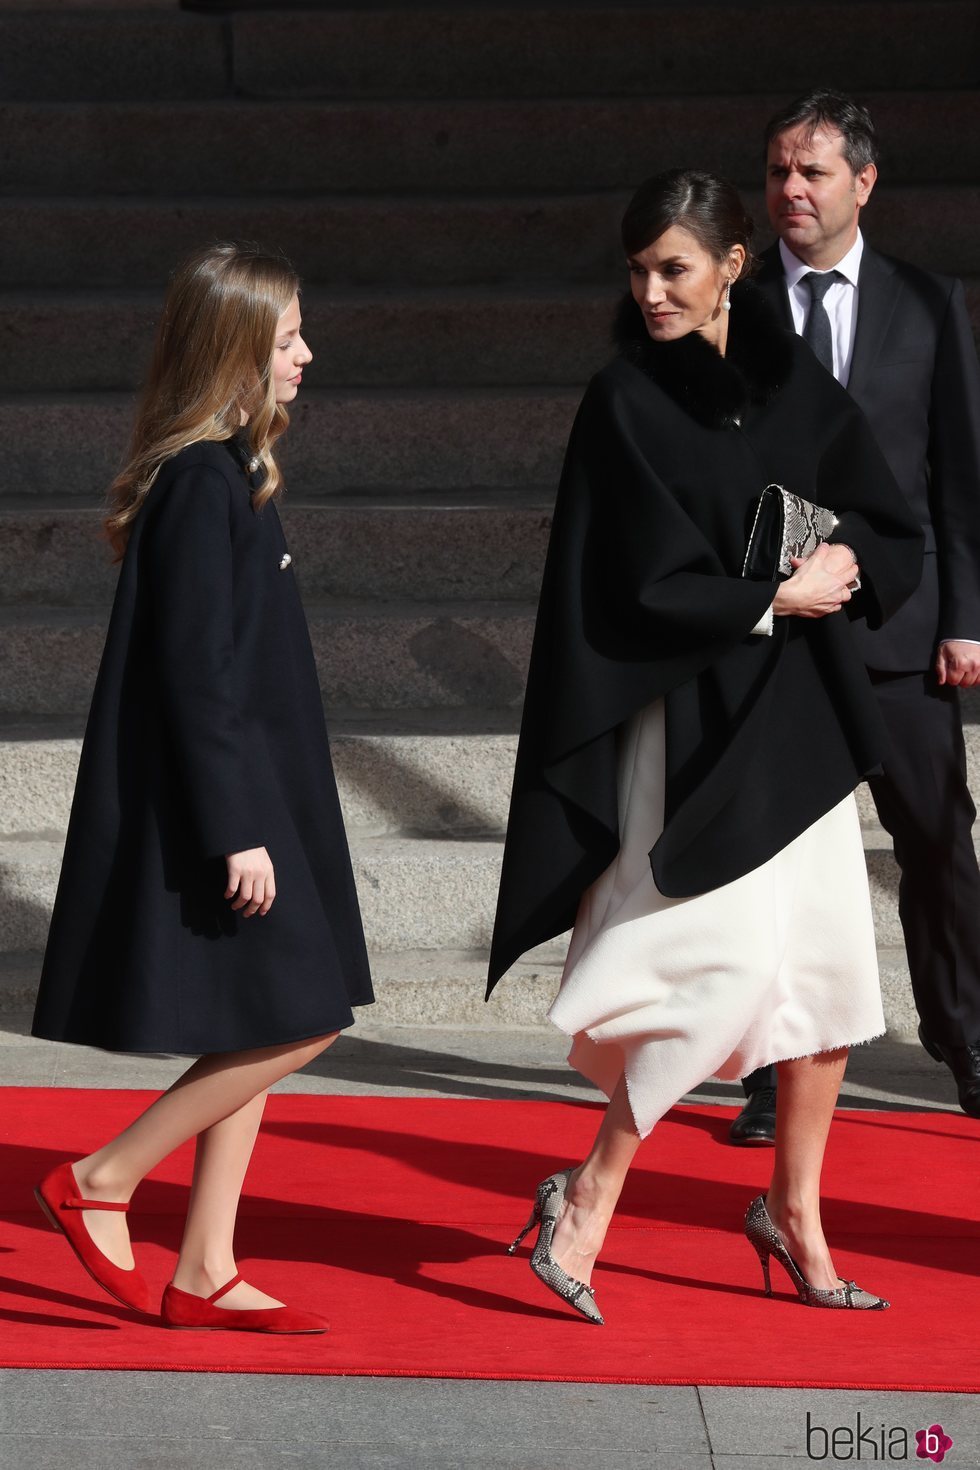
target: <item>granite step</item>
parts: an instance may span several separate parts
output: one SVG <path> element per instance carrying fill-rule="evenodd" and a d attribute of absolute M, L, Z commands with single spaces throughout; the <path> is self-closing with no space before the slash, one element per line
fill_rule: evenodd
<path fill-rule="evenodd" d="M 351 851 L 367 942 L 373 951 L 484 949 L 489 941 L 496 898 L 502 847 L 499 841 L 430 840 L 397 836 L 369 838 L 350 832 Z M 54 834 L 24 834 L 0 840 L 0 952 L 29 952 L 43 949 L 60 870 L 64 839 Z"/>
<path fill-rule="evenodd" d="M 11 7 L 8 0 L 0 7 L 0 96 L 7 102 L 48 98 L 62 102 L 114 98 L 186 100 L 226 95 L 233 85 L 226 29 L 214 20 L 184 12 L 174 0 L 167 3 L 126 5 L 59 2 Z"/>
<path fill-rule="evenodd" d="M 584 383 L 609 354 L 611 321 L 619 293 L 616 284 L 522 288 L 518 287 L 330 291 L 316 286 L 303 290 L 303 333 L 314 354 L 307 381 L 316 387 L 477 386 Z M 0 291 L 0 393 L 135 390 L 144 379 L 162 301 L 161 291 L 126 291 L 104 288 L 87 291 Z M 980 284 L 975 289 L 980 319 Z"/>
<path fill-rule="evenodd" d="M 419 6 L 293 15 L 284 27 L 275 13 L 233 15 L 234 80 L 239 91 L 256 96 L 529 96 L 614 94 L 640 97 L 729 92 L 751 93 L 777 80 L 784 97 L 803 92 L 820 76 L 833 76 L 835 87 L 867 93 L 888 88 L 949 88 L 974 86 L 980 19 L 971 3 L 834 3 L 808 4 L 806 47 L 786 45 L 786 4 L 584 5 L 525 4 L 518 8 L 496 2 L 493 6 Z"/>
<path fill-rule="evenodd" d="M 619 292 L 613 281 L 595 286 L 458 288 L 382 292 L 368 289 L 339 292 L 313 286 L 303 292 L 303 332 L 315 355 L 307 376 L 310 385 L 325 388 L 425 386 L 582 385 L 609 355 L 611 322 Z M 0 394 L 134 391 L 144 378 L 162 298 L 159 292 L 100 289 L 88 291 L 0 291 Z M 980 341 L 980 277 L 965 281 L 968 310 Z"/>
<path fill-rule="evenodd" d="M 523 5 L 333 7 L 292 11 L 285 26 L 274 3 L 258 13 L 230 4 L 228 17 L 189 14 L 175 5 L 68 5 L 36 15 L 34 2 L 11 11 L 9 2 L 0 9 L 0 92 L 7 100 L 170 99 L 223 96 L 231 92 L 258 97 L 562 96 L 615 94 L 641 97 L 753 91 L 777 77 L 786 96 L 808 89 L 817 75 L 832 75 L 836 86 L 863 94 L 888 88 L 935 89 L 973 86 L 978 35 L 977 8 L 967 0 L 907 0 L 900 8 L 884 3 L 810 5 L 806 48 L 785 46 L 785 4 L 576 5 L 571 25 L 566 7 Z"/>
<path fill-rule="evenodd" d="M 551 507 L 544 495 L 513 494 L 419 501 L 335 498 L 313 503 L 288 495 L 279 507 L 296 574 L 306 599 L 349 598 L 422 602 L 476 598 L 482 601 L 534 601 L 538 594 L 551 523 Z M 117 574 L 102 533 L 102 507 L 69 500 L 26 499 L 15 504 L 0 498 L 0 605 L 35 603 L 64 606 L 105 604 L 113 597 Z"/>
<path fill-rule="evenodd" d="M 373 952 L 370 958 L 376 1001 L 360 1018 L 371 1024 L 471 1028 L 495 1030 L 546 1026 L 546 1012 L 558 988 L 563 957 L 560 950 L 533 952 L 513 967 L 488 1004 L 484 999 L 487 971 L 486 951 L 421 950 L 389 953 Z M 41 953 L 0 955 L 0 1016 L 29 1013 L 33 1009 L 41 966 Z"/>
<path fill-rule="evenodd" d="M 323 194 L 284 200 L 260 193 L 248 198 L 50 198 L 9 196 L 0 212 L 0 278 L 6 287 L 160 287 L 178 258 L 210 239 L 254 239 L 285 248 L 309 283 L 329 283 L 331 288 L 392 283 L 392 241 L 397 241 L 399 286 L 452 286 L 506 281 L 510 285 L 604 282 L 621 286 L 623 268 L 618 229 L 628 190 L 587 194 L 471 197 L 390 195 L 366 199 Z M 980 275 L 980 191 L 971 186 L 900 187 L 881 186 L 865 219 L 867 237 L 877 248 L 951 274 Z M 758 245 L 766 244 L 765 215 L 759 190 L 747 190 L 744 199 L 760 226 Z"/>
<path fill-rule="evenodd" d="M 759 97 L 738 95 L 669 98 L 363 102 L 225 101 L 214 102 L 10 103 L 4 108 L 4 144 L 0 154 L 0 193 L 42 195 L 271 193 L 294 197 L 312 192 L 371 194 L 442 191 L 553 193 L 632 188 L 641 178 L 690 159 L 742 186 L 756 186 L 761 177 L 759 138 L 766 121 L 786 96 L 782 92 Z M 874 113 L 882 142 L 881 174 L 895 184 L 964 184 L 980 173 L 980 97 L 976 90 L 877 94 Z M 283 167 L 284 137 L 289 139 L 289 167 Z M 941 146 L 947 135 L 958 139 L 955 149 Z"/>
<path fill-rule="evenodd" d="M 417 711 L 410 721 L 338 715 L 327 709 L 334 767 L 345 821 L 350 830 L 369 836 L 392 835 L 477 839 L 502 835 L 505 830 L 517 742 L 516 726 L 520 711 L 470 711 L 467 726 Z M 62 717 L 45 721 L 0 721 L 0 836 L 37 831 L 64 832 L 67 826 L 81 746 L 83 718 Z M 475 719 L 485 728 L 472 728 Z"/>
<path fill-rule="evenodd" d="M 291 412 L 292 426 L 280 456 L 289 492 L 298 496 L 438 492 L 509 491 L 557 485 L 567 437 L 581 393 L 571 388 L 500 388 L 335 390 L 306 389 Z M 127 394 L 70 394 L 8 395 L 0 399 L 0 495 L 100 498 L 120 465 L 129 438 L 135 399 Z"/>
<path fill-rule="evenodd" d="M 394 711 L 427 708 L 518 708 L 522 701 L 534 616 L 533 605 L 518 603 L 450 602 L 431 604 L 336 601 L 306 606 L 321 685 L 328 706 Z M 87 711 L 102 650 L 107 616 L 105 609 L 11 607 L 0 609 L 0 714 L 24 716 L 79 715 Z"/>
<path fill-rule="evenodd" d="M 423 712 L 416 713 L 414 728 L 390 714 L 385 721 L 338 717 L 329 707 L 327 713 L 335 771 L 345 821 L 350 830 L 373 836 L 396 835 L 466 839 L 502 837 L 506 827 L 516 751 L 519 710 L 469 712 L 471 721 L 482 720 L 485 728 L 460 728 Z M 63 832 L 67 826 L 81 745 L 82 717 L 64 717 L 42 721 L 0 720 L 0 837 L 40 830 Z M 856 792 L 867 851 L 887 855 L 892 844 L 880 825 L 867 787 L 862 784 Z M 980 724 L 965 724 L 968 769 L 973 788 L 980 793 Z"/>
<path fill-rule="evenodd" d="M 365 1018 L 376 1024 L 494 1029 L 527 1028 L 547 1025 L 547 1010 L 559 987 L 564 945 L 558 944 L 535 950 L 514 965 L 496 988 L 489 1003 L 484 1000 L 487 969 L 486 950 L 371 952 L 371 964 L 376 1000 Z M 904 949 L 883 948 L 877 953 L 888 1035 L 894 1040 L 916 1041 L 917 1023 Z M 41 965 L 40 952 L 0 954 L 0 1014 L 29 1013 L 33 1008 Z"/>
<path fill-rule="evenodd" d="M 502 849 L 499 842 L 407 839 L 396 837 L 365 838 L 351 832 L 351 851 L 367 942 L 373 955 L 396 956 L 410 950 L 431 956 L 434 973 L 438 974 L 445 952 L 469 951 L 485 957 L 492 927 Z M 60 869 L 62 841 L 50 834 L 34 834 L 0 840 L 0 952 L 9 957 L 35 955 L 43 950 Z M 895 883 L 879 862 L 869 860 L 869 875 L 878 942 L 890 962 L 882 977 L 887 990 L 889 1029 L 908 1033 L 912 1025 L 895 912 Z M 560 963 L 566 936 L 536 950 L 534 961 L 552 967 Z"/>

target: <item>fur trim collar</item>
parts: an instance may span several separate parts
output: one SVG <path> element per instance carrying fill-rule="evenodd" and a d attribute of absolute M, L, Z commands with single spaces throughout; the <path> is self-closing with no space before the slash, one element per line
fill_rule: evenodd
<path fill-rule="evenodd" d="M 763 405 L 776 395 L 788 378 L 792 361 L 791 333 L 780 325 L 772 308 L 758 289 L 749 282 L 739 282 L 732 288 L 727 350 L 724 358 L 697 331 L 673 342 L 657 343 L 649 337 L 640 308 L 629 293 L 623 298 L 616 315 L 613 337 L 620 354 L 642 371 L 697 421 L 711 428 L 733 428 L 739 425 L 749 404 Z"/>

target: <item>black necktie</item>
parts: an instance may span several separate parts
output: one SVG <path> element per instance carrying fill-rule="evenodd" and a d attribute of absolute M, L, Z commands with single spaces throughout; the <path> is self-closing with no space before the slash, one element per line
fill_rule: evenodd
<path fill-rule="evenodd" d="M 834 270 L 824 273 L 810 272 L 801 278 L 809 290 L 811 303 L 802 335 L 820 361 L 829 371 L 833 373 L 833 350 L 831 322 L 824 304 L 824 298 L 831 285 L 845 278 Z"/>

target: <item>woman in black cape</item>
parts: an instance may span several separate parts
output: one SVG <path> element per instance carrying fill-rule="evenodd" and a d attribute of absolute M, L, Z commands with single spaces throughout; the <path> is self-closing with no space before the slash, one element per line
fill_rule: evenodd
<path fill-rule="evenodd" d="M 822 1158 L 849 1046 L 884 1032 L 870 901 L 853 788 L 881 759 L 883 735 L 868 679 L 849 632 L 850 616 L 879 626 L 913 590 L 921 572 L 922 536 L 857 407 L 796 334 L 783 330 L 747 277 L 751 224 L 733 187 L 709 174 L 680 170 L 650 179 L 637 192 L 622 222 L 632 289 L 617 318 L 618 355 L 588 386 L 573 429 L 555 513 L 533 646 L 491 956 L 490 988 L 527 949 L 575 925 L 552 1020 L 573 1038 L 570 1060 L 611 1099 L 588 1159 L 541 1182 L 525 1233 L 540 1224 L 531 1269 L 590 1320 L 602 1322 L 589 1281 L 636 1147 L 669 1108 L 707 1077 L 737 1078 L 764 1063 L 780 1063 L 777 1154 L 769 1190 L 750 1205 L 745 1229 L 767 1273 L 774 1254 L 810 1306 L 873 1308 L 888 1304 L 838 1277 L 820 1224 Z M 831 538 L 785 575 L 743 576 L 747 544 L 763 489 L 775 483 L 839 517 Z"/>
<path fill-rule="evenodd" d="M 275 502 L 281 478 L 274 451 L 311 355 L 302 337 L 297 277 L 286 261 L 248 246 L 220 245 L 201 252 L 174 273 L 126 466 L 111 488 L 107 531 L 123 562 L 87 728 L 33 1026 L 34 1035 L 120 1051 L 200 1055 L 181 1079 L 120 1135 L 80 1160 L 62 1163 L 37 1187 L 40 1206 L 96 1281 L 114 1297 L 143 1312 L 156 1310 L 131 1252 L 124 1211 L 142 1178 L 184 1140 L 197 1138 L 193 1185 L 179 1260 L 161 1309 L 166 1326 L 320 1333 L 327 1325 L 317 1314 L 288 1308 L 240 1279 L 234 1257 L 234 1230 L 240 1194 L 269 1087 L 322 1052 L 373 996 L 347 844 L 333 775 L 312 648 Z"/>

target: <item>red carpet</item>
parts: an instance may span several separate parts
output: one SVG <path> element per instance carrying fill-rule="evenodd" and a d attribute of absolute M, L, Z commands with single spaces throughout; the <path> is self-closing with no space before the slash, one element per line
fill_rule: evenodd
<path fill-rule="evenodd" d="M 825 1225 L 842 1273 L 891 1298 L 891 1311 L 870 1314 L 817 1311 L 801 1306 L 774 1264 L 775 1300 L 765 1300 L 757 1258 L 740 1233 L 745 1206 L 766 1184 L 771 1153 L 725 1146 L 731 1108 L 678 1107 L 642 1149 L 594 1282 L 607 1327 L 594 1327 L 573 1316 L 530 1275 L 525 1247 L 516 1259 L 503 1252 L 526 1218 L 535 1183 L 547 1173 L 581 1157 L 597 1125 L 596 1107 L 549 1102 L 412 1100 L 286 1095 L 272 1097 L 248 1180 L 238 1235 L 239 1257 L 252 1281 L 287 1301 L 323 1311 L 333 1326 L 326 1337 L 264 1338 L 247 1334 L 179 1334 L 153 1325 L 102 1296 L 34 1206 L 31 1187 L 55 1162 L 87 1152 L 126 1123 L 153 1094 L 5 1088 L 2 1132 L 0 1366 L 514 1378 L 662 1384 L 717 1384 L 979 1391 L 976 1322 L 980 1320 L 977 1125 L 959 1114 L 843 1113 L 832 1134 L 825 1177 Z M 137 1257 L 154 1288 L 166 1284 L 179 1238 L 191 1152 L 186 1148 L 157 1171 L 137 1192 L 131 1221 Z"/>

